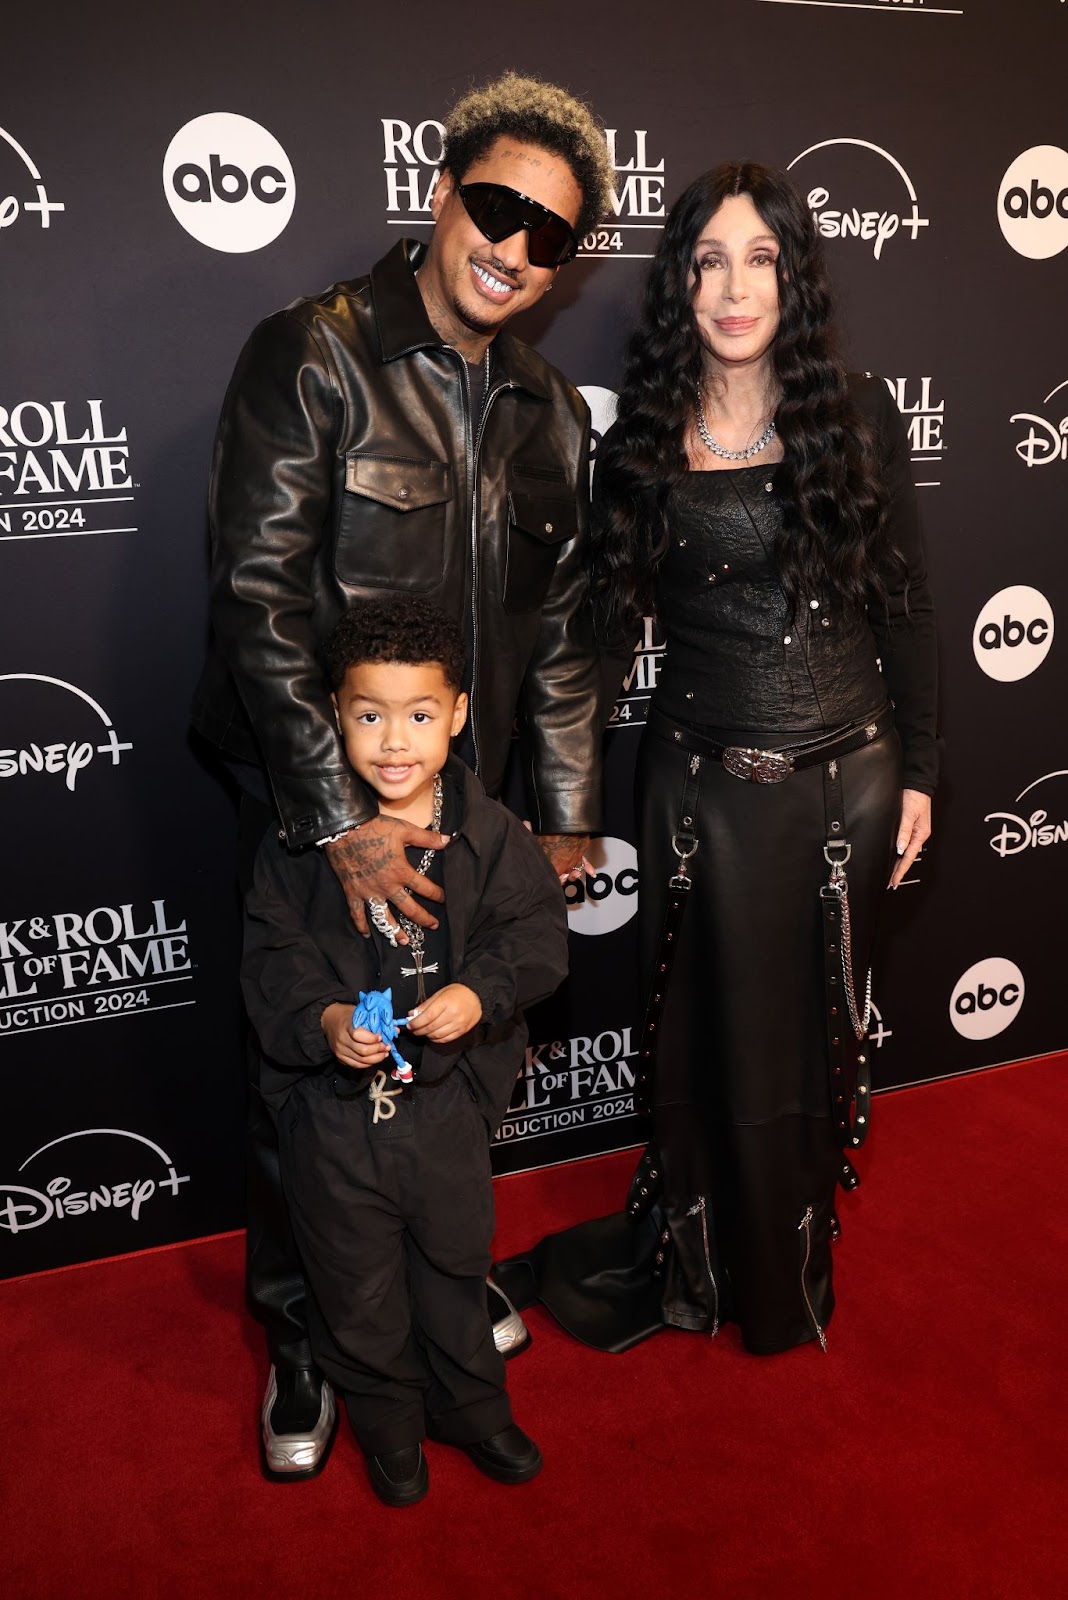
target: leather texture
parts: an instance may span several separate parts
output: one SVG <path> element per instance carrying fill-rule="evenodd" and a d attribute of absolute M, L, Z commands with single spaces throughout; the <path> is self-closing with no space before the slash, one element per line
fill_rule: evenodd
<path fill-rule="evenodd" d="M 368 1456 L 368 1467 L 371 1484 L 378 1498 L 387 1505 L 398 1507 L 416 1504 L 425 1497 L 429 1488 L 429 1474 L 426 1459 L 420 1445 L 416 1444 L 393 1452 L 376 1454 Z"/>
<path fill-rule="evenodd" d="M 698 847 L 688 865 L 693 880 L 658 1033 L 652 1097 L 652 1142 L 663 1176 L 659 1200 L 672 1236 L 664 1282 L 664 1320 L 676 1326 L 712 1330 L 716 1321 L 737 1320 L 747 1349 L 764 1355 L 819 1337 L 833 1311 L 829 1236 L 835 1186 L 843 1165 L 829 1090 L 820 889 L 828 874 L 823 852 L 826 830 L 822 768 L 810 768 L 770 787 L 744 783 L 713 761 L 704 765 L 695 825 Z M 900 805 L 901 755 L 895 732 L 839 759 L 847 831 L 855 981 L 862 994 L 877 909 L 885 893 Z M 643 865 L 639 963 L 651 975 L 675 857 L 670 842 L 691 757 L 650 728 L 643 738 L 638 767 L 640 857 Z M 860 1046 L 848 1031 L 842 1045 L 851 1078 Z"/>
<path fill-rule="evenodd" d="M 463 1446 L 469 1457 L 484 1474 L 500 1482 L 511 1483 L 525 1482 L 534 1477 L 542 1468 L 543 1461 L 539 1447 L 514 1423 L 510 1423 L 505 1429 L 474 1443 Z"/>
<path fill-rule="evenodd" d="M 212 537 L 212 648 L 194 700 L 193 724 L 232 757 L 264 762 L 290 847 L 305 845 L 377 812 L 377 803 L 346 763 L 318 659 L 317 647 L 354 598 L 419 593 L 459 620 L 470 617 L 473 645 L 472 728 L 479 773 L 490 795 L 499 793 L 517 709 L 532 822 L 538 832 L 587 833 L 601 823 L 600 740 L 608 709 L 584 591 L 583 554 L 589 519 L 589 412 L 578 391 L 538 355 L 504 330 L 495 338 L 482 424 L 473 427 L 465 360 L 442 342 L 427 318 L 414 275 L 426 247 L 403 240 L 368 274 L 291 305 L 257 327 L 240 356 L 225 400 L 215 446 L 209 502 Z"/>
<path fill-rule="evenodd" d="M 858 376 L 849 380 L 852 402 L 875 430 L 889 505 L 889 534 L 904 563 L 888 579 L 888 593 L 862 609 L 845 607 L 826 591 L 803 596 L 799 616 L 793 619 L 777 575 L 774 552 L 785 534 L 783 507 L 775 488 L 775 466 L 687 473 L 672 490 L 665 506 L 671 541 L 657 572 L 657 612 L 668 646 L 655 697 L 660 710 L 679 721 L 726 730 L 759 730 L 783 743 L 863 719 L 890 698 L 905 755 L 904 785 L 932 794 L 939 777 L 941 746 L 936 733 L 937 659 L 934 613 L 905 427 L 883 380 Z M 595 506 L 610 492 L 610 483 L 595 479 Z"/>

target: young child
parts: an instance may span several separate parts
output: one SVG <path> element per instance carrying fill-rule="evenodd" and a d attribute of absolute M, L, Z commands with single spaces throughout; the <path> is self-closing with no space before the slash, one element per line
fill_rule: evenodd
<path fill-rule="evenodd" d="M 382 812 L 451 836 L 447 849 L 408 860 L 445 890 L 435 931 L 402 921 L 411 943 L 392 947 L 378 920 L 367 940 L 355 930 L 339 883 L 320 850 L 291 854 L 271 829 L 261 844 L 247 906 L 242 981 L 246 1004 L 268 1060 L 265 1092 L 278 1111 L 283 1186 L 309 1285 L 309 1326 L 315 1360 L 344 1400 L 376 1493 L 387 1505 L 412 1505 L 428 1491 L 424 1436 L 464 1449 L 480 1470 L 502 1482 L 525 1482 L 542 1467 L 538 1447 L 512 1421 L 502 1358 L 494 1346 L 485 1288 L 494 1220 L 488 1140 L 506 1111 L 527 1042 L 521 1008 L 550 994 L 567 973 L 566 914 L 558 880 L 536 841 L 449 750 L 466 719 L 463 636 L 457 626 L 419 598 L 357 603 L 337 624 L 323 651 L 348 760 L 379 796 Z M 408 1018 L 395 1043 L 415 1073 L 411 1086 L 392 1079 L 388 1043 L 352 1022 L 360 992 L 391 989 L 395 1018 Z"/>

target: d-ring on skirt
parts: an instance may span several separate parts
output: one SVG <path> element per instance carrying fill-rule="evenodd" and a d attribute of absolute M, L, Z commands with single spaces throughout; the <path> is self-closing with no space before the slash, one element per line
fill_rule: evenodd
<path fill-rule="evenodd" d="M 844 1164 L 830 1115 L 820 888 L 826 881 L 823 769 L 818 763 L 770 786 L 741 781 L 714 759 L 703 759 L 696 825 L 698 847 L 688 866 L 693 879 L 659 1031 L 652 1096 L 652 1144 L 663 1166 L 663 1197 L 669 1217 L 700 1220 L 705 1249 L 674 1251 L 664 1289 L 663 1320 L 686 1328 L 711 1328 L 717 1318 L 736 1320 L 748 1350 L 769 1354 L 823 1335 L 833 1309 L 830 1236 L 835 1184 Z M 902 748 L 894 730 L 871 745 L 839 758 L 844 798 L 856 990 L 861 1007 L 877 908 L 886 889 L 900 812 Z M 691 754 L 651 727 L 643 735 L 637 774 L 641 873 L 640 962 L 646 981 L 653 974 L 669 879 L 678 866 L 671 844 Z M 802 736 L 703 727 L 697 731 L 728 744 L 770 749 L 800 744 Z M 845 1019 L 852 1055 L 860 1050 Z"/>

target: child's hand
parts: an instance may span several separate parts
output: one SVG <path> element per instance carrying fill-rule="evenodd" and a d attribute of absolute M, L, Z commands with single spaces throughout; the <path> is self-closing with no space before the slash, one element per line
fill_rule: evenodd
<path fill-rule="evenodd" d="M 321 1026 L 330 1048 L 336 1058 L 350 1068 L 365 1069 L 377 1065 L 389 1056 L 389 1049 L 380 1036 L 364 1028 L 352 1028 L 353 1005 L 335 1002 L 326 1007 L 321 1016 Z"/>
<path fill-rule="evenodd" d="M 450 1043 L 466 1034 L 482 1019 L 482 1007 L 479 998 L 473 991 L 461 984 L 451 984 L 438 991 L 420 1006 L 409 1012 L 409 1032 L 414 1035 L 423 1036 L 435 1043 Z"/>

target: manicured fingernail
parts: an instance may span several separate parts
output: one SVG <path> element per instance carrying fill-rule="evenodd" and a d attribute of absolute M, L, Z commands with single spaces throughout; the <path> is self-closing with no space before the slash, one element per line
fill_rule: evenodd
<path fill-rule="evenodd" d="M 899 841 L 896 847 L 896 851 L 899 856 L 903 854 L 905 849 L 905 845 Z"/>

